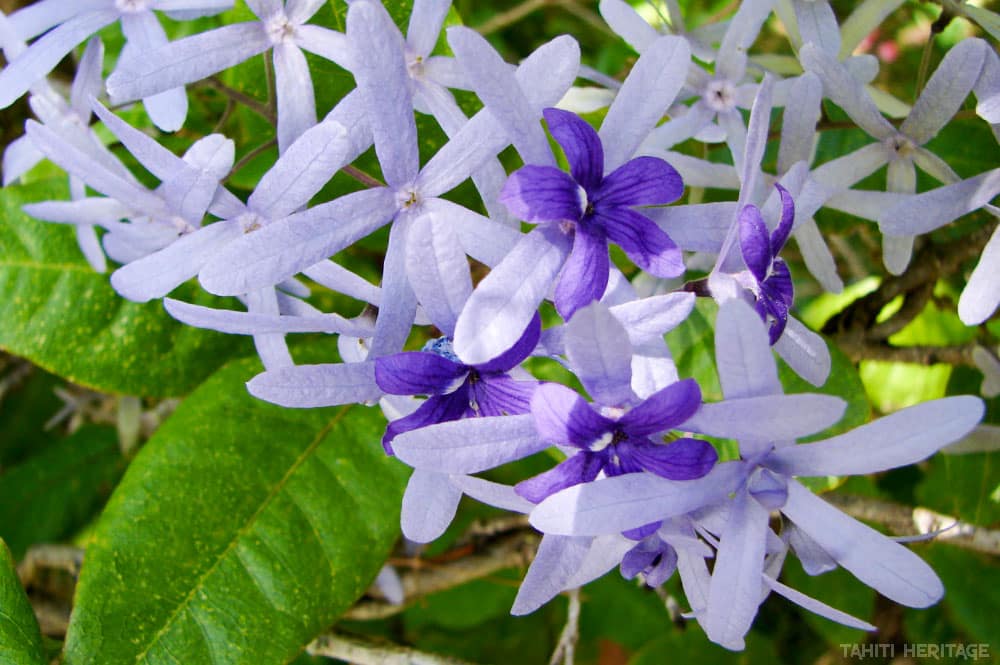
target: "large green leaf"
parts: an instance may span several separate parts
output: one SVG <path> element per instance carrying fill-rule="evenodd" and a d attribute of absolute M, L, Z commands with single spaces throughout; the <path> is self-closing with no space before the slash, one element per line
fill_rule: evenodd
<path fill-rule="evenodd" d="M 192 393 L 138 454 L 111 498 L 88 546 L 65 648 L 66 664 L 115 663 L 287 663 L 362 593 L 381 566 L 398 533 L 399 506 L 405 475 L 401 464 L 385 457 L 379 441 L 384 421 L 378 410 L 359 406 L 305 410 L 282 409 L 248 396 L 243 383 L 260 369 L 256 361 L 244 360 L 229 364 Z"/>
<path fill-rule="evenodd" d="M 16 556 L 20 557 L 34 543 L 62 540 L 84 525 L 94 516 L 110 493 L 125 466 L 125 460 L 120 454 L 116 430 L 110 427 L 87 426 L 55 443 L 41 453 L 16 466 L 0 470 L 0 504 L 4 509 L 0 516 L 0 534 L 8 543 Z"/>
<path fill-rule="evenodd" d="M 107 392 L 153 396 L 181 395 L 191 390 L 236 352 L 244 354 L 250 349 L 243 339 L 188 327 L 173 320 L 158 301 L 142 304 L 127 302 L 113 291 L 106 275 L 94 272 L 83 259 L 72 228 L 33 220 L 21 211 L 22 204 L 41 200 L 66 198 L 64 182 L 44 182 L 21 187 L 8 187 L 0 191 L 0 347 L 71 381 Z M 178 289 L 176 297 L 202 303 L 208 302 L 193 287 Z"/>
<path fill-rule="evenodd" d="M 14 561 L 4 542 L 0 539 L 0 662 L 21 665 L 44 665 L 47 661 L 44 656 L 40 632 L 31 606 L 20 583 L 14 568 Z"/>

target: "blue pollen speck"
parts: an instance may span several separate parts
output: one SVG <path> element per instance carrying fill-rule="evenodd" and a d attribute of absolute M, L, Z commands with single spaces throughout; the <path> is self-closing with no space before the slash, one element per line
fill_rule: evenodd
<path fill-rule="evenodd" d="M 447 337 L 441 337 L 436 339 L 430 340 L 423 346 L 422 351 L 432 353 L 458 364 L 464 364 L 454 352 L 451 340 Z"/>

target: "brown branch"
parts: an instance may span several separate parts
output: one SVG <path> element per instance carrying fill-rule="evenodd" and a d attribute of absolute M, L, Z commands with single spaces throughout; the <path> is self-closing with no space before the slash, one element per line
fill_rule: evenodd
<path fill-rule="evenodd" d="M 384 187 L 385 184 L 373 176 L 358 168 L 350 165 L 347 165 L 341 168 L 341 171 L 370 188 Z"/>
<path fill-rule="evenodd" d="M 276 113 L 272 110 L 267 105 L 248 95 L 232 88 L 224 83 L 218 77 L 210 77 L 203 80 L 201 84 L 217 91 L 236 102 L 242 104 L 267 120 L 274 126 L 276 123 Z"/>
<path fill-rule="evenodd" d="M 886 342 L 856 341 L 838 340 L 841 349 L 852 361 L 873 360 L 924 365 L 947 364 L 975 367 L 971 354 L 976 344 L 952 346 L 894 346 Z"/>
<path fill-rule="evenodd" d="M 554 4 L 554 0 L 528 0 L 518 4 L 508 10 L 495 15 L 487 21 L 474 29 L 482 35 L 487 35 L 500 30 L 519 21 L 536 10 Z"/>
<path fill-rule="evenodd" d="M 472 553 L 453 558 L 442 564 L 420 560 L 411 561 L 412 569 L 404 571 L 400 574 L 405 600 L 405 604 L 395 605 L 381 599 L 369 598 L 363 599 L 344 614 L 343 618 L 355 620 L 372 620 L 385 618 L 400 613 L 423 596 L 453 588 L 470 581 L 482 579 L 507 568 L 527 566 L 531 561 L 541 537 L 536 532 L 525 529 L 502 536 L 479 548 L 465 547 L 459 549 Z M 440 558 L 449 559 L 446 553 Z"/>
<path fill-rule="evenodd" d="M 247 165 L 249 162 L 277 144 L 277 139 L 273 138 L 265 143 L 253 149 L 247 153 L 235 163 L 230 171 L 223 180 L 228 181 L 234 175 Z"/>
<path fill-rule="evenodd" d="M 866 497 L 833 493 L 823 495 L 827 501 L 853 517 L 885 526 L 889 531 L 899 536 L 924 535 L 946 527 L 951 528 L 935 536 L 934 540 L 970 550 L 993 555 L 1000 555 L 1000 530 L 986 528 L 963 522 L 952 516 L 944 515 L 923 507 L 913 508 L 887 501 Z"/>
<path fill-rule="evenodd" d="M 466 661 L 445 656 L 421 651 L 382 640 L 375 640 L 371 638 L 334 633 L 330 633 L 321 636 L 307 646 L 306 651 L 309 655 L 333 658 L 359 665 L 472 665 Z"/>

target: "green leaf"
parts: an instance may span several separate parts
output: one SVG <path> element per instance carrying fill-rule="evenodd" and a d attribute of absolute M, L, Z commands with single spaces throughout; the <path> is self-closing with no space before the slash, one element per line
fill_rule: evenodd
<path fill-rule="evenodd" d="M 89 521 L 105 501 L 125 467 L 125 461 L 120 453 L 115 428 L 88 426 L 61 440 L 20 465 L 3 469 L 0 475 L 0 504 L 4 509 L 0 516 L 0 535 L 6 540 L 17 557 L 21 557 L 29 546 L 35 543 L 64 540 Z"/>
<path fill-rule="evenodd" d="M 749 665 L 759 663 L 775 663 L 780 662 L 773 643 L 765 638 L 752 632 L 747 635 L 745 651 L 733 653 L 709 641 L 703 632 L 690 623 L 684 631 L 665 623 L 662 635 L 640 650 L 628 661 L 629 665 L 660 665 L 664 663 L 682 663 L 693 665 Z"/>
<path fill-rule="evenodd" d="M 0 662 L 21 665 L 44 665 L 48 662 L 44 655 L 40 631 L 31 606 L 16 573 L 13 557 L 2 540 L 0 540 Z"/>
<path fill-rule="evenodd" d="M 65 379 L 106 392 L 161 397 L 185 394 L 236 353 L 246 354 L 250 349 L 247 340 L 185 326 L 170 317 L 158 301 L 142 304 L 127 302 L 113 291 L 105 274 L 96 273 L 86 263 L 77 247 L 73 228 L 34 220 L 21 211 L 22 204 L 43 200 L 65 198 L 65 183 L 49 182 L 20 187 L 8 187 L 0 191 L 0 348 L 25 358 Z M 174 297 L 203 304 L 220 301 L 201 294 L 193 286 L 177 290 Z"/>
<path fill-rule="evenodd" d="M 378 410 L 361 406 L 298 410 L 279 408 L 248 396 L 243 383 L 261 369 L 256 361 L 242 360 L 226 366 L 191 394 L 138 454 L 110 500 L 89 544 L 66 642 L 65 661 L 68 665 L 92 663 L 97 656 L 102 664 L 170 662 L 193 663 L 286 663 L 361 595 L 379 569 L 398 534 L 399 507 L 404 483 L 404 466 L 384 455 L 379 441 L 385 423 Z"/>
<path fill-rule="evenodd" d="M 785 564 L 783 575 L 784 583 L 803 593 L 846 613 L 871 622 L 875 611 L 875 592 L 856 579 L 846 570 L 839 568 L 817 576 L 811 576 L 805 573 L 799 561 L 795 560 Z M 796 608 L 804 618 L 805 622 L 827 641 L 831 645 L 862 643 L 869 636 L 866 632 L 844 626 L 803 609 Z"/>

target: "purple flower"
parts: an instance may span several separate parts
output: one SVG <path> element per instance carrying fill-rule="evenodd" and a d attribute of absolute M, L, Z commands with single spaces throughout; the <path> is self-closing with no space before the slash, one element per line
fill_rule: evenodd
<path fill-rule="evenodd" d="M 537 382 L 516 380 L 507 373 L 519 365 L 537 345 L 541 331 L 541 319 L 536 315 L 514 347 L 486 364 L 466 365 L 453 353 L 449 338 L 432 339 L 420 352 L 405 352 L 377 358 L 375 362 L 375 380 L 380 389 L 389 394 L 402 395 L 429 394 L 428 399 L 413 413 L 390 423 L 383 437 L 383 446 L 388 454 L 393 454 L 391 443 L 397 435 L 426 426 L 471 417 L 525 414 L 529 412 L 531 397 Z"/>
<path fill-rule="evenodd" d="M 529 222 L 553 222 L 573 238 L 573 247 L 556 283 L 555 304 L 561 315 L 568 320 L 576 310 L 601 297 L 607 286 L 610 265 L 607 246 L 609 241 L 617 243 L 640 268 L 658 277 L 675 277 L 684 272 L 680 248 L 652 221 L 631 208 L 635 206 L 668 204 L 679 198 L 684 186 L 677 171 L 663 160 L 655 157 L 637 157 L 604 176 L 604 150 L 597 132 L 588 124 L 570 112 L 549 108 L 543 112 L 551 133 L 563 148 L 571 168 L 571 175 L 550 166 L 527 165 L 510 176 L 501 193 L 501 200 L 512 213 Z"/>
<path fill-rule="evenodd" d="M 646 470 L 667 479 L 686 480 L 702 477 L 717 462 L 717 454 L 711 445 L 702 440 L 683 438 L 668 444 L 654 442 L 650 436 L 676 427 L 688 420 L 701 406 L 701 391 L 694 379 L 686 379 L 662 389 L 635 407 L 623 413 L 621 409 L 604 409 L 599 413 L 573 391 L 559 384 L 544 384 L 537 388 L 531 400 L 531 411 L 541 438 L 557 445 L 574 447 L 580 451 L 551 470 L 516 485 L 518 494 L 535 503 L 564 488 L 592 481 L 603 471 L 609 477 Z"/>
<path fill-rule="evenodd" d="M 782 212 L 779 223 L 774 232 L 769 234 L 759 209 L 751 204 L 745 206 L 740 213 L 739 228 L 741 253 L 749 271 L 743 274 L 744 284 L 756 298 L 755 308 L 762 320 L 769 325 L 769 341 L 773 346 L 781 336 L 787 323 L 789 310 L 793 301 L 793 285 L 787 264 L 778 255 L 786 243 L 794 222 L 794 203 L 788 191 L 776 183 L 781 199 Z"/>
<path fill-rule="evenodd" d="M 668 543 L 663 540 L 658 533 L 654 532 L 641 540 L 623 556 L 620 566 L 621 575 L 627 579 L 631 579 L 642 573 L 646 584 L 650 587 L 658 587 L 670 578 L 677 566 L 678 558 L 677 551 Z"/>

